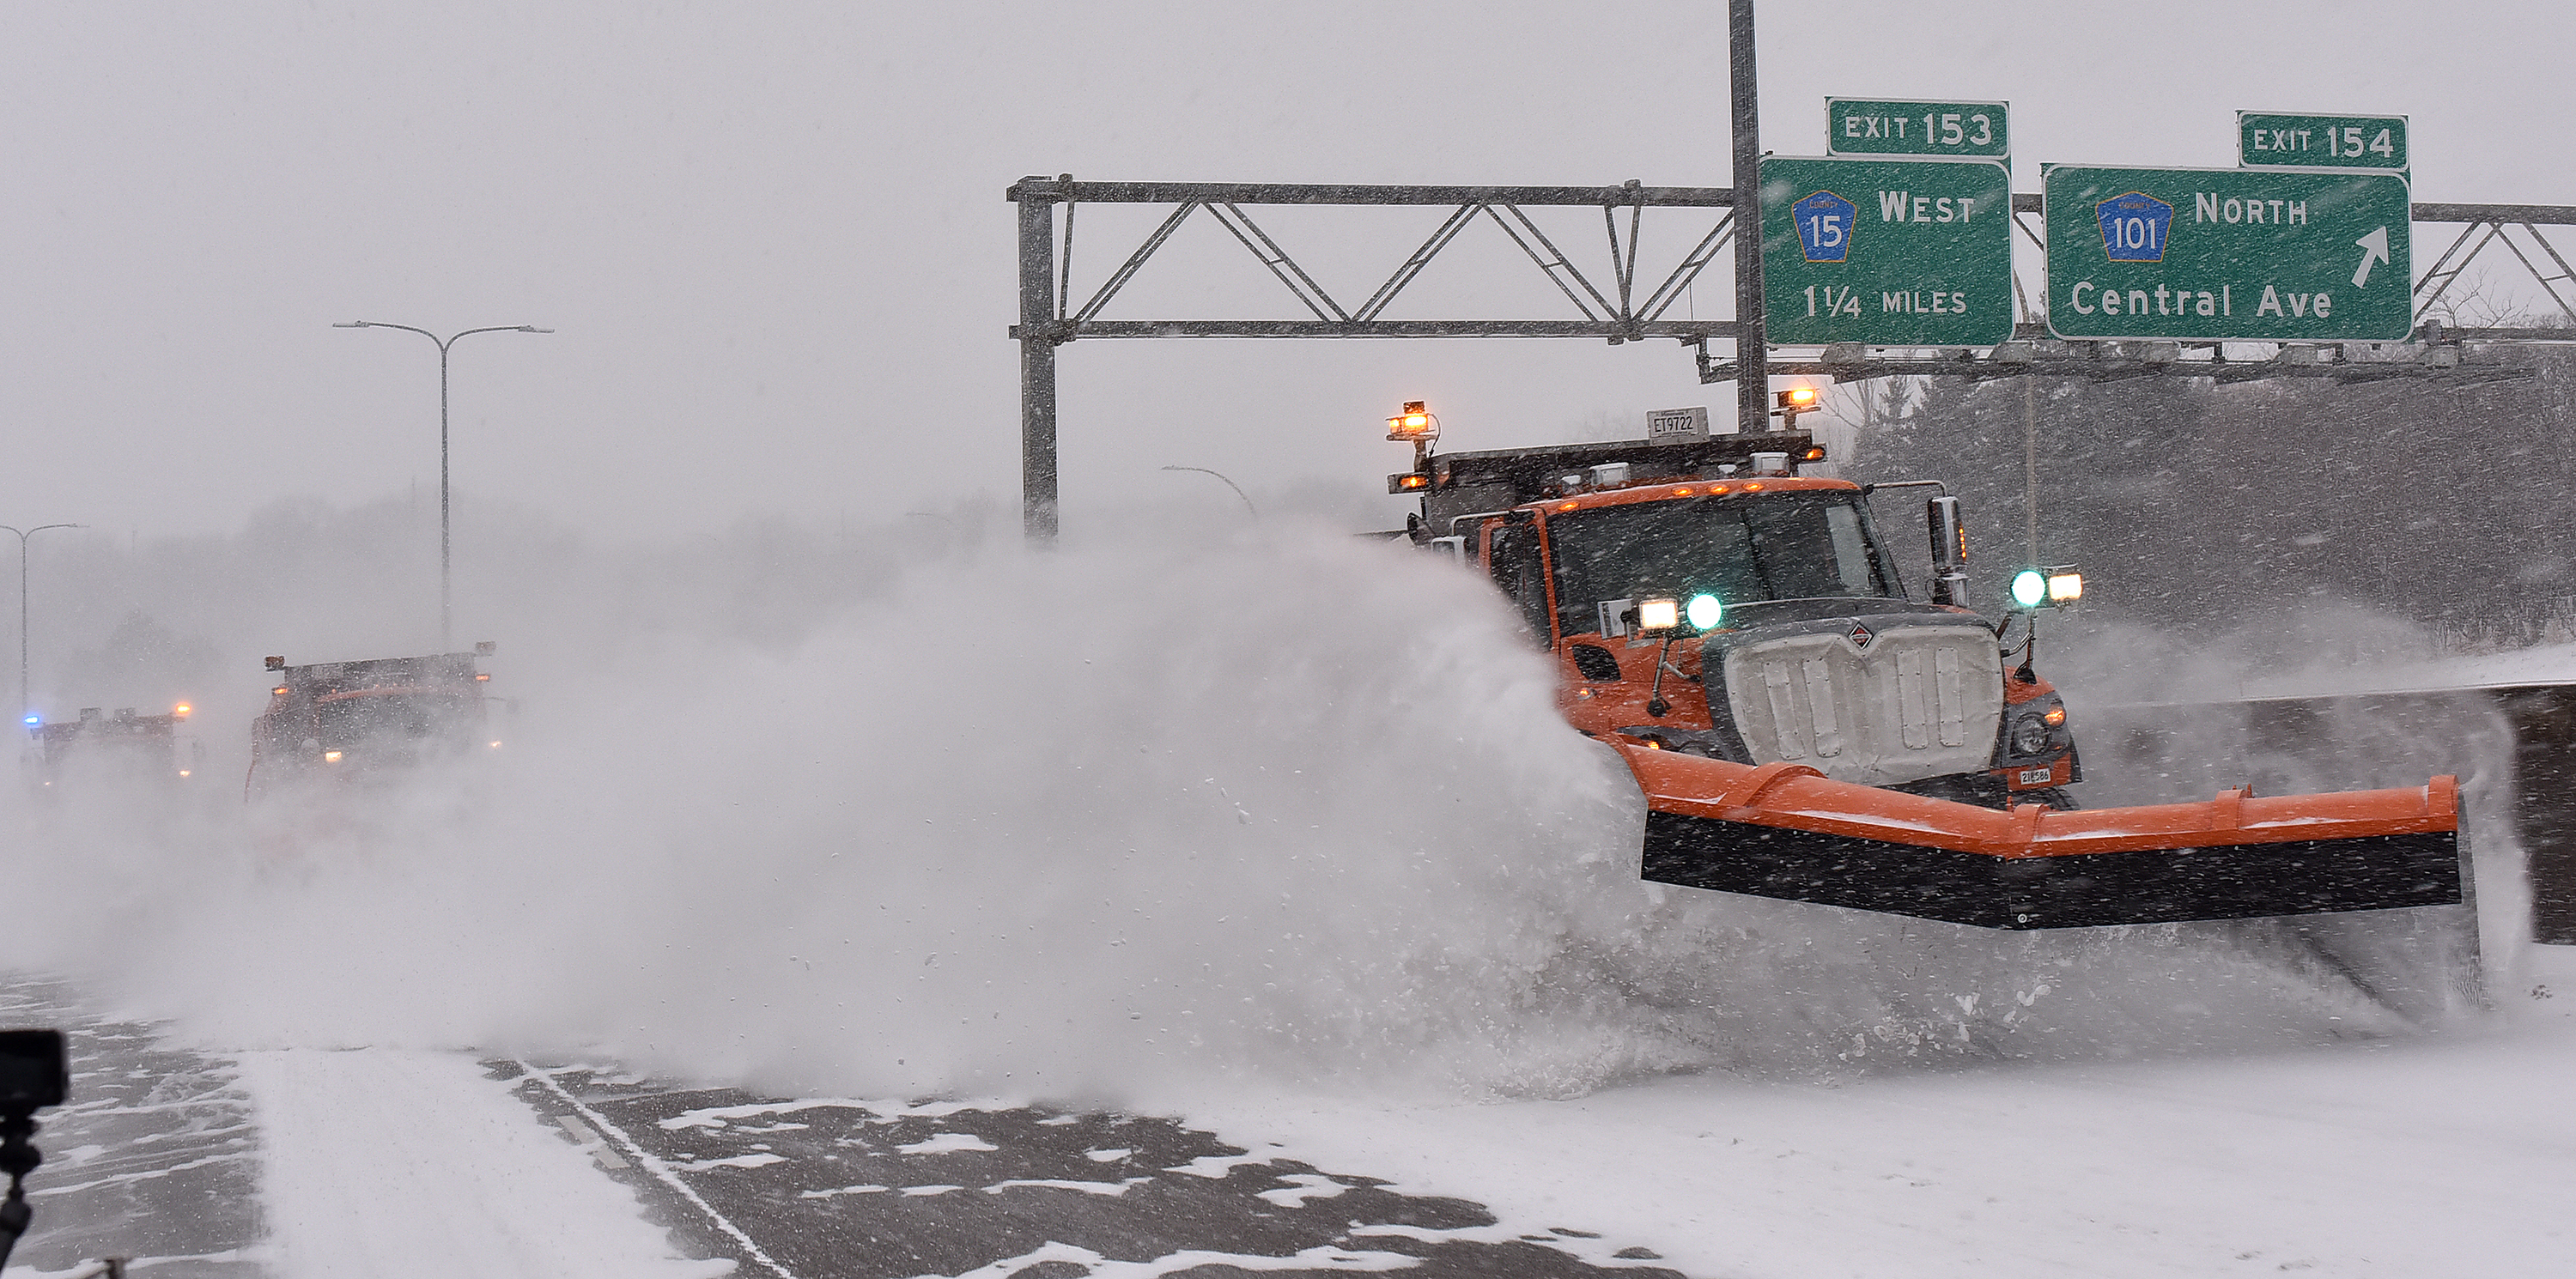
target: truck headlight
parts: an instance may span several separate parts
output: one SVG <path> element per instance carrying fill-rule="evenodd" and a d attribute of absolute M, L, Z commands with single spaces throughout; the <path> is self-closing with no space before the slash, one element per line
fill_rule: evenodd
<path fill-rule="evenodd" d="M 2016 755 L 2035 756 L 2044 752 L 2049 745 L 2050 727 L 2042 713 L 2034 711 L 2020 715 L 2015 721 L 2010 735 L 2009 744 Z"/>

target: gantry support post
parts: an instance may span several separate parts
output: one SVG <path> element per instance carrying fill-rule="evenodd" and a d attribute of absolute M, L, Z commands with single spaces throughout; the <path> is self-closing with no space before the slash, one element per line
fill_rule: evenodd
<path fill-rule="evenodd" d="M 1758 434 L 1769 427 L 1768 378 L 1762 270 L 1762 223 L 1759 196 L 1760 148 L 1756 86 L 1753 0 L 1729 0 L 1729 20 L 1733 147 L 1733 197 L 1736 289 L 1735 308 L 1739 433 Z"/>
<path fill-rule="evenodd" d="M 1059 490 L 1056 409 L 1057 403 L 1056 348 L 1059 342 L 1053 240 L 1057 183 L 1042 177 L 1026 177 L 1012 189 L 1019 216 L 1020 319 L 1015 331 L 1021 345 L 1022 464 L 1024 536 L 1033 543 L 1051 543 L 1058 534 Z"/>

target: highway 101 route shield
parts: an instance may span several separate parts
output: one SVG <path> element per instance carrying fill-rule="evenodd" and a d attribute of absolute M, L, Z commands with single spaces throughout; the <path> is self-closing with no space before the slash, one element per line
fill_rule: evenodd
<path fill-rule="evenodd" d="M 1782 346 L 1856 342 L 1870 345 L 1983 347 L 2009 340 L 2013 323 L 2008 167 L 2001 161 L 1982 159 L 1877 160 L 1768 157 L 1760 163 L 1766 342 Z"/>
<path fill-rule="evenodd" d="M 2044 176 L 2048 252 L 2049 328 L 2060 338 L 2291 341 L 2392 341 L 2407 338 L 2412 321 L 2409 186 L 2402 176 L 2382 173 L 2244 169 L 2139 169 L 2053 165 Z"/>

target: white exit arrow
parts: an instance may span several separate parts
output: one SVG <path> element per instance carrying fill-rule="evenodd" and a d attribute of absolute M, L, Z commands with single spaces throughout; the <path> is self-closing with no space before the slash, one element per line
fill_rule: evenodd
<path fill-rule="evenodd" d="M 2356 245 L 2365 251 L 2353 278 L 2353 283 L 2356 288 L 2365 286 L 2374 263 L 2385 263 L 2390 261 L 2387 227 L 2382 226 L 2356 241 Z"/>

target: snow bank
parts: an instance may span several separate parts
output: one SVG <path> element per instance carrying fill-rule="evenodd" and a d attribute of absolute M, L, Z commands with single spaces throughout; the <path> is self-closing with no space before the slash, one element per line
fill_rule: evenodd
<path fill-rule="evenodd" d="M 239 1066 L 260 1118 L 264 1209 L 271 1238 L 263 1257 L 282 1275 L 438 1279 L 467 1275 L 712 1279 L 737 1272 L 733 1261 L 686 1260 L 675 1255 L 661 1229 L 645 1223 L 629 1191 L 596 1173 L 589 1157 L 540 1124 L 505 1082 L 491 1080 L 469 1056 L 378 1049 L 346 1052 L 291 1050 L 244 1054 Z"/>

